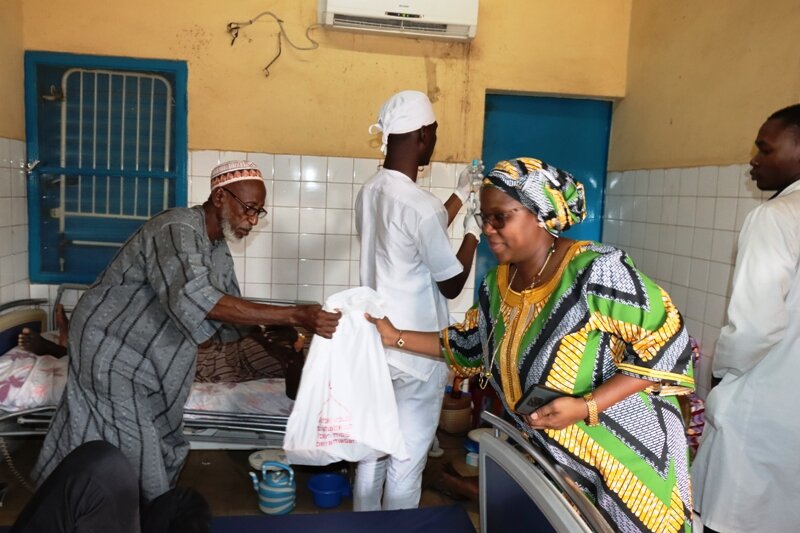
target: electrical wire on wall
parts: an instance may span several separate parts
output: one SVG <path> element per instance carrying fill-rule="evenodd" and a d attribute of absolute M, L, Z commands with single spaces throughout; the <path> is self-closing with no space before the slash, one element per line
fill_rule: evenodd
<path fill-rule="evenodd" d="M 310 37 L 309 33 L 313 29 L 320 26 L 319 24 L 312 25 L 307 28 L 305 34 L 308 41 L 313 44 L 306 47 L 299 46 L 293 43 L 286 32 L 283 26 L 283 20 L 270 11 L 266 11 L 259 14 L 255 17 L 245 22 L 229 22 L 226 29 L 231 36 L 231 47 L 238 37 L 240 29 L 253 24 L 260 18 L 264 16 L 270 16 L 275 19 L 279 26 L 279 32 L 277 35 L 277 53 L 267 65 L 263 69 L 267 78 L 270 74 L 269 68 L 278 60 L 282 52 L 282 39 L 286 40 L 288 44 L 297 50 L 304 51 L 313 50 L 319 48 L 319 43 Z"/>

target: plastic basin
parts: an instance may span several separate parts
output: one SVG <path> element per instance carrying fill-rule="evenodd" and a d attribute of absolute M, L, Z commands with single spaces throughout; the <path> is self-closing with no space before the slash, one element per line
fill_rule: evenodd
<path fill-rule="evenodd" d="M 311 476 L 308 482 L 308 489 L 312 492 L 314 504 L 320 508 L 333 508 L 340 505 L 342 497 L 350 494 L 350 489 L 349 484 L 345 477 L 340 474 L 334 473 L 324 473 Z"/>

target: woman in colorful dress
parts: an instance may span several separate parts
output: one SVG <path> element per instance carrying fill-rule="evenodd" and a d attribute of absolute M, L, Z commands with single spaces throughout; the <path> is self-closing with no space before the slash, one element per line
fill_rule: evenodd
<path fill-rule="evenodd" d="M 396 330 L 389 318 L 374 319 L 384 343 L 432 356 L 442 356 L 460 377 L 478 376 L 481 386 L 492 385 L 517 425 L 566 469 L 618 531 L 691 531 L 691 497 L 686 436 L 676 395 L 690 392 L 694 387 L 689 338 L 682 319 L 666 292 L 636 268 L 625 252 L 610 246 L 560 237 L 561 232 L 585 218 L 584 187 L 569 174 L 531 157 L 499 162 L 482 183 L 478 221 L 499 264 L 483 278 L 476 304 L 468 312 L 463 323 L 449 327 L 438 334 Z M 515 412 L 516 403 L 537 383 L 566 394 L 526 416 Z"/>

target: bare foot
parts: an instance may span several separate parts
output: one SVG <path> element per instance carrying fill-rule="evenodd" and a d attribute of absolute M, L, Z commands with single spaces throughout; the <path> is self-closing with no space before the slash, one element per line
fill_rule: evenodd
<path fill-rule="evenodd" d="M 45 339 L 38 333 L 27 328 L 24 328 L 18 336 L 18 345 L 28 351 L 38 355 L 51 355 L 57 357 L 61 357 L 65 356 L 67 352 L 66 348 Z"/>
<path fill-rule="evenodd" d="M 65 312 L 63 304 L 58 304 L 55 309 L 55 323 L 58 333 L 58 343 L 63 346 L 68 346 L 68 338 L 69 320 Z"/>

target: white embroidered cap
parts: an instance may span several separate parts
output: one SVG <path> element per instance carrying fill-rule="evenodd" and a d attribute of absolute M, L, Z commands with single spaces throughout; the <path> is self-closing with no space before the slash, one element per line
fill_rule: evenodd
<path fill-rule="evenodd" d="M 211 189 L 212 191 L 218 187 L 239 181 L 250 180 L 263 180 L 261 172 L 253 162 L 247 161 L 230 161 L 218 165 L 212 170 L 211 177 Z"/>

